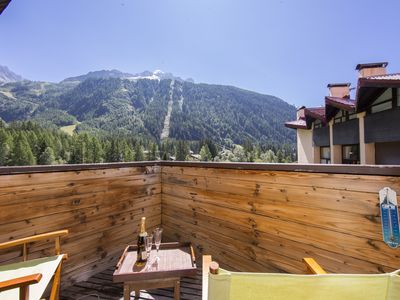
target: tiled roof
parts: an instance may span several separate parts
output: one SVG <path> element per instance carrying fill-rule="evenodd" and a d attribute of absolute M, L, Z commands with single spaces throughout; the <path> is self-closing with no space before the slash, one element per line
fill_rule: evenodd
<path fill-rule="evenodd" d="M 350 112 L 354 112 L 355 108 L 356 101 L 352 99 L 328 96 L 325 98 L 326 118 L 326 122 L 328 122 L 336 115 L 339 110 L 345 110 Z"/>
<path fill-rule="evenodd" d="M 300 129 L 307 129 L 307 125 L 305 120 L 301 118 L 297 120 L 288 122 L 285 123 L 285 126 L 289 128 Z"/>
<path fill-rule="evenodd" d="M 305 128 L 310 129 L 312 124 L 316 119 L 321 120 L 324 125 L 341 109 L 351 112 L 360 112 L 366 110 L 372 101 L 373 101 L 388 88 L 400 88 L 400 73 L 394 73 L 392 74 L 376 75 L 358 78 L 356 93 L 356 100 L 348 98 L 332 97 L 331 96 L 325 97 L 325 107 L 306 108 L 302 107 L 300 108 L 305 110 L 298 120 L 285 123 L 285 127 L 296 128 Z M 365 68 L 385 68 L 388 63 L 386 62 L 375 63 L 361 64 L 357 65 L 356 69 L 361 70 Z M 328 84 L 328 88 L 346 86 L 350 86 L 350 83 L 332 83 L 334 84 Z"/>
<path fill-rule="evenodd" d="M 325 120 L 325 107 L 316 107 L 314 108 L 305 108 L 305 116 L 311 117 L 315 119 L 319 119 L 323 121 Z"/>
<path fill-rule="evenodd" d="M 343 109 L 349 110 L 354 109 L 356 101 L 352 99 L 346 98 L 334 97 L 328 96 L 324 98 L 327 105 L 331 105 L 338 108 Z"/>
<path fill-rule="evenodd" d="M 400 80 L 400 73 L 396 73 L 392 74 L 378 75 L 365 77 L 366 79 L 377 80 Z"/>

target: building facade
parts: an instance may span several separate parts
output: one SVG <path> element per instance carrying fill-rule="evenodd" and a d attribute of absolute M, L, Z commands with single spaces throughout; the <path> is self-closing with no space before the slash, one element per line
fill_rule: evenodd
<path fill-rule="evenodd" d="M 350 98 L 351 83 L 340 83 L 328 84 L 329 95 L 325 97 L 325 106 L 311 108 L 302 107 L 297 110 L 297 120 L 285 123 L 285 127 L 294 128 L 297 132 L 297 151 L 299 163 L 348 164 L 400 164 L 400 73 L 387 74 L 386 69 L 388 62 L 378 63 L 359 64 L 356 68 L 358 72 L 358 80 L 354 99 Z"/>

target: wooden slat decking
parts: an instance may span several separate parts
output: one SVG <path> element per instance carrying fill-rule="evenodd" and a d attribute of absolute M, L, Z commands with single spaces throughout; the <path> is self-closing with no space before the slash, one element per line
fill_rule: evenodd
<path fill-rule="evenodd" d="M 113 267 L 108 269 L 89 278 L 87 281 L 75 283 L 74 285 L 62 290 L 60 300 L 94 300 L 98 299 L 105 300 L 115 300 L 123 299 L 123 289 L 122 284 L 112 282 L 112 275 L 114 271 Z M 201 290 L 201 267 L 199 266 L 196 278 L 185 277 L 181 280 L 181 300 L 201 300 L 202 293 Z M 160 300 L 173 299 L 173 291 L 172 287 L 167 289 L 160 289 L 148 291 L 141 291 L 140 298 L 138 299 L 153 299 Z M 134 299 L 134 293 L 132 293 L 131 299 Z"/>

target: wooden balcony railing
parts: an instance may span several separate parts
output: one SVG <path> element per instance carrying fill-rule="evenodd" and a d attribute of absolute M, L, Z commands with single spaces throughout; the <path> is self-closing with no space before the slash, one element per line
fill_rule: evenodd
<path fill-rule="evenodd" d="M 62 280 L 63 285 L 82 280 L 115 264 L 125 245 L 135 241 L 141 215 L 147 216 L 149 229 L 159 226 L 163 226 L 165 239 L 192 242 L 195 246 L 198 254 L 210 254 L 224 267 L 236 270 L 249 271 L 304 273 L 303 257 L 313 257 L 330 273 L 367 273 L 386 272 L 400 268 L 399 250 L 391 249 L 382 242 L 378 191 L 388 185 L 400 195 L 400 166 L 336 166 L 276 164 L 253 164 L 162 162 L 144 162 L 144 163 L 23 167 L 0 167 L 0 242 L 66 228 L 70 233 L 62 242 L 62 247 L 69 255 L 69 260 L 65 262 Z M 49 243 L 34 243 L 29 247 L 30 259 L 52 253 Z M 0 252 L 1 263 L 16 261 L 22 254 L 18 248 L 9 252 Z"/>

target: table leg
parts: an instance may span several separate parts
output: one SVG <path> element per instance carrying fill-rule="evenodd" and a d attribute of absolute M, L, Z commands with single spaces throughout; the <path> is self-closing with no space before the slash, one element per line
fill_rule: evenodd
<path fill-rule="evenodd" d="M 124 284 L 124 300 L 130 300 L 130 288 L 129 284 Z"/>
<path fill-rule="evenodd" d="M 139 299 L 140 297 L 140 290 L 139 289 L 135 289 L 135 299 Z"/>
<path fill-rule="evenodd" d="M 174 285 L 174 300 L 179 300 L 180 298 L 180 282 L 181 281 L 177 280 Z"/>

